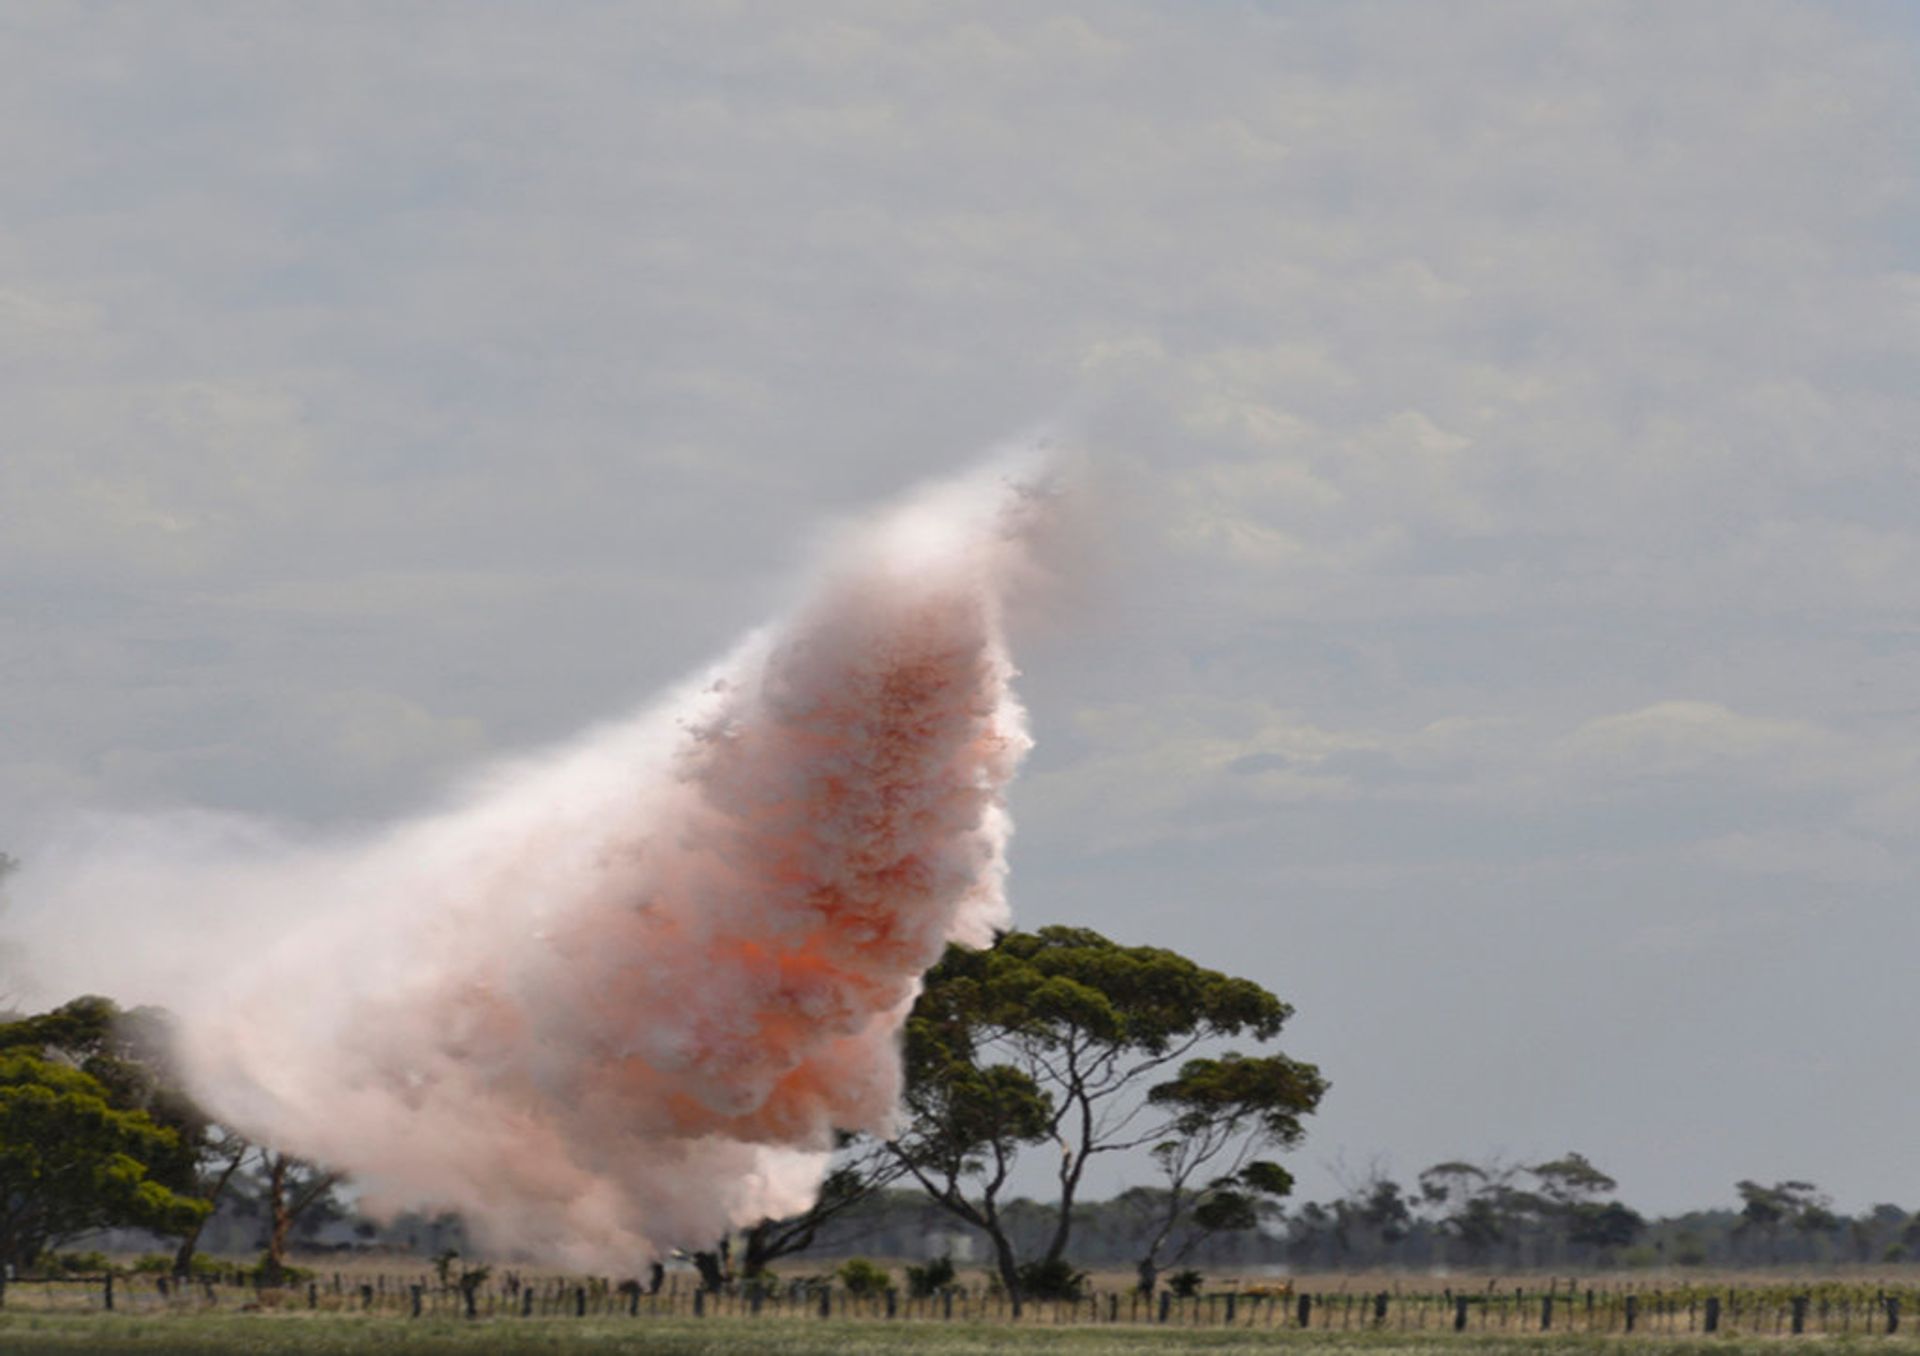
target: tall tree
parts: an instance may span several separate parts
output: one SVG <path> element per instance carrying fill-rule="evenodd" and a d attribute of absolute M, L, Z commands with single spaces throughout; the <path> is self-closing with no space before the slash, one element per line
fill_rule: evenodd
<path fill-rule="evenodd" d="M 892 1148 L 934 1202 L 989 1236 L 1001 1282 L 1018 1305 L 1028 1280 L 1063 1274 L 1078 1192 L 1089 1164 L 1101 1155 L 1165 1144 L 1179 1137 L 1183 1119 L 1221 1137 L 1221 1145 L 1187 1176 L 1251 1134 L 1281 1146 L 1299 1139 L 1299 1119 L 1313 1111 L 1326 1087 L 1316 1068 L 1275 1053 L 1239 1064 L 1195 1058 L 1202 1045 L 1243 1035 L 1264 1043 L 1277 1037 L 1293 1009 L 1252 981 L 1230 977 L 1163 948 L 1122 946 L 1089 929 L 1052 927 L 1005 934 L 986 950 L 951 949 L 929 975 L 906 1028 L 909 1126 Z M 1023 1268 L 1004 1223 L 1003 1193 L 1020 1150 L 1043 1141 L 1057 1146 L 1057 1214 L 1044 1248 Z"/>
<path fill-rule="evenodd" d="M 102 1228 L 128 1226 L 169 1233 L 182 1231 L 207 1212 L 206 1203 L 174 1192 L 149 1174 L 148 1163 L 166 1161 L 178 1154 L 178 1137 L 143 1111 L 114 1105 L 108 1087 L 86 1072 L 17 1047 L 0 1054 L 0 1267 L 27 1268 L 44 1252 L 80 1234 Z"/>
<path fill-rule="evenodd" d="M 212 1121 L 185 1088 L 173 1057 L 174 1019 L 166 1010 L 152 1006 L 124 1010 L 108 998 L 87 994 L 49 1012 L 0 1027 L 0 1048 L 31 1048 L 100 1079 L 114 1105 L 142 1110 L 175 1136 L 175 1147 L 148 1166 L 150 1178 L 181 1194 L 206 1201 L 209 1211 L 215 1210 L 253 1148 L 243 1136 Z M 174 1260 L 177 1274 L 189 1271 L 206 1215 L 195 1218 L 182 1232 Z"/>
<path fill-rule="evenodd" d="M 1324 1094 L 1325 1084 L 1315 1069 L 1281 1055 L 1256 1057 L 1229 1054 L 1221 1058 L 1198 1058 L 1183 1063 L 1176 1077 L 1153 1087 L 1146 1097 L 1151 1109 L 1174 1114 L 1169 1137 L 1154 1145 L 1151 1152 L 1166 1184 L 1162 1205 L 1136 1268 L 1140 1290 L 1153 1292 L 1165 1249 L 1172 1248 L 1168 1261 L 1181 1262 L 1204 1240 L 1222 1232 L 1255 1229 L 1266 1210 L 1292 1190 L 1293 1178 L 1282 1166 L 1256 1155 L 1294 1147 L 1304 1135 L 1302 1118 Z"/>
<path fill-rule="evenodd" d="M 1534 1206 L 1543 1226 L 1558 1238 L 1559 1243 L 1589 1252 L 1606 1262 L 1620 1248 L 1630 1245 L 1646 1228 L 1644 1217 L 1618 1201 L 1601 1199 L 1617 1190 L 1618 1183 L 1582 1154 L 1570 1151 L 1558 1158 L 1528 1167 L 1527 1171 L 1535 1180 Z"/>
<path fill-rule="evenodd" d="M 1520 1222 L 1532 1206 L 1532 1199 L 1515 1185 L 1519 1169 L 1504 1163 L 1477 1164 L 1461 1160 L 1448 1160 L 1425 1169 L 1418 1177 L 1421 1199 L 1430 1210 L 1440 1234 L 1458 1243 L 1470 1258 L 1480 1262 L 1488 1258 L 1496 1247 L 1513 1237 Z"/>
<path fill-rule="evenodd" d="M 1738 1182 L 1735 1187 L 1742 1201 L 1738 1233 L 1748 1236 L 1757 1235 L 1765 1241 L 1767 1262 L 1778 1262 L 1778 1247 L 1781 1229 L 1790 1227 L 1808 1237 L 1836 1230 L 1840 1223 L 1831 1210 L 1831 1200 L 1811 1182 L 1796 1180 L 1777 1182 L 1768 1187 L 1750 1179 Z"/>
<path fill-rule="evenodd" d="M 261 1153 L 261 1171 L 270 1224 L 262 1269 L 269 1284 L 285 1275 L 288 1248 L 294 1229 L 303 1219 L 335 1209 L 334 1190 L 342 1176 L 301 1158 L 271 1150 Z"/>

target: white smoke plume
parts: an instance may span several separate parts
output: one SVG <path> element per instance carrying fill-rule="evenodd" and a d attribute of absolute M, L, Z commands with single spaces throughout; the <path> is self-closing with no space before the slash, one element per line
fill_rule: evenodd
<path fill-rule="evenodd" d="M 188 814 L 110 824 L 31 875 L 9 928 L 35 986 L 166 1005 L 181 1019 L 180 1058 L 191 1088 L 219 1119 L 269 1144 L 351 1172 L 372 1209 L 459 1209 L 491 1244 L 581 1265 L 621 1266 L 810 1204 L 836 1127 L 887 1131 L 899 1096 L 898 1032 L 924 972 L 951 939 L 983 944 L 1006 919 L 1004 791 L 1029 744 L 1004 637 L 1003 607 L 1033 568 L 1029 546 L 1053 499 L 1044 467 L 1001 464 L 843 532 L 792 612 L 636 718 L 496 772 L 456 807 L 351 844 L 297 845 L 259 826 Z"/>

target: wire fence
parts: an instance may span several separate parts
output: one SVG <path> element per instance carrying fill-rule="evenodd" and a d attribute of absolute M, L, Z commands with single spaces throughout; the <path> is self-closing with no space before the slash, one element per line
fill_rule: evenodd
<path fill-rule="evenodd" d="M 639 1282 L 600 1277 L 489 1278 L 461 1284 L 429 1273 L 333 1273 L 273 1286 L 236 1271 L 181 1278 L 142 1273 L 17 1279 L 0 1290 L 5 1307 L 43 1312 L 161 1312 L 187 1310 L 299 1310 L 426 1318 L 765 1318 L 1066 1325 L 1146 1325 L 1339 1331 L 1703 1334 L 1783 1336 L 1911 1333 L 1920 1310 L 1920 1287 L 1822 1283 L 1671 1287 L 1562 1284 L 1484 1288 L 1305 1291 L 1271 1285 L 1183 1297 L 1163 1292 L 1098 1291 L 1073 1299 L 1012 1301 L 1004 1292 L 957 1286 L 919 1297 L 895 1289 L 863 1294 L 814 1282 L 713 1291 L 670 1285 L 654 1291 Z"/>

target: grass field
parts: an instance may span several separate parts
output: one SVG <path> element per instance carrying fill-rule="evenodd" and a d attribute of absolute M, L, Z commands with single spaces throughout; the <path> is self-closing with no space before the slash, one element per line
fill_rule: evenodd
<path fill-rule="evenodd" d="M 928 1356 L 979 1356 L 988 1352 L 1058 1352 L 1058 1356 L 1165 1356 L 1179 1352 L 1211 1352 L 1217 1356 L 1263 1352 L 1362 1352 L 1376 1356 L 1479 1352 L 1612 1356 L 1768 1353 L 1777 1356 L 1808 1344 L 1820 1352 L 1920 1352 L 1917 1337 L 1620 1337 L 1616 1335 L 1502 1335 L 1498 1333 L 1317 1333 L 1140 1327 L 1010 1327 L 996 1323 L 829 1323 L 788 1320 L 576 1320 L 418 1321 L 293 1314 L 5 1314 L 0 1317 L 0 1350 L 7 1352 L 102 1352 L 102 1356 L 179 1352 L 180 1356 L 235 1356 L 241 1352 L 293 1356 L 374 1352 L 391 1356 L 482 1356 L 496 1352 L 645 1352 L 653 1356 L 881 1356 L 895 1351 Z"/>
<path fill-rule="evenodd" d="M 466 1322 L 278 1314 L 224 1315 L 0 1314 L 0 1351 L 32 1356 L 37 1353 L 183 1353 L 307 1356 L 366 1352 L 397 1356 L 464 1356 L 483 1353 L 628 1352 L 662 1356 L 866 1356 L 900 1352 L 928 1356 L 983 1356 L 987 1353 L 1057 1353 L 1061 1356 L 1163 1356 L 1187 1352 L 1231 1356 L 1292 1351 L 1345 1351 L 1368 1354 L 1493 1352 L 1508 1356 L 1542 1353 L 1603 1356 L 1784 1354 L 1805 1345 L 1820 1352 L 1920 1353 L 1920 1339 L 1909 1337 L 1704 1338 L 1541 1335 L 1276 1332 L 1134 1328 L 1058 1328 L 949 1324 L 666 1319 L 638 1324 L 614 1320 Z"/>

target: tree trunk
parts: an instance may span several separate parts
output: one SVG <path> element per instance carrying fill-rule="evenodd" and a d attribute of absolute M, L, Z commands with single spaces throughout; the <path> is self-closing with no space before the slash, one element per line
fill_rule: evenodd
<path fill-rule="evenodd" d="M 183 1236 L 175 1255 L 173 1265 L 173 1274 L 177 1276 L 190 1276 L 198 1240 L 203 1230 L 205 1217 L 195 1222 Z"/>
<path fill-rule="evenodd" d="M 269 1180 L 270 1228 L 265 1261 L 265 1279 L 270 1283 L 278 1283 L 284 1274 L 287 1242 L 294 1220 L 288 1196 L 287 1185 L 288 1160 L 283 1155 L 275 1155 L 270 1163 Z"/>
<path fill-rule="evenodd" d="M 190 1274 L 199 1239 L 205 1224 L 218 1204 L 227 1187 L 250 1151 L 250 1147 L 245 1140 L 238 1140 L 239 1148 L 231 1153 L 226 1165 L 203 1195 L 210 1208 L 208 1215 L 197 1220 L 183 1236 L 175 1255 L 173 1271 L 176 1276 L 186 1276 Z M 230 1136 L 226 1142 L 230 1145 L 238 1138 Z"/>
<path fill-rule="evenodd" d="M 1022 1299 L 1017 1258 L 1004 1230 L 996 1224 L 988 1226 L 987 1230 L 994 1247 L 997 1267 L 1002 1284 L 1009 1298 L 1013 1317 L 1019 1317 L 1022 1311 Z"/>

